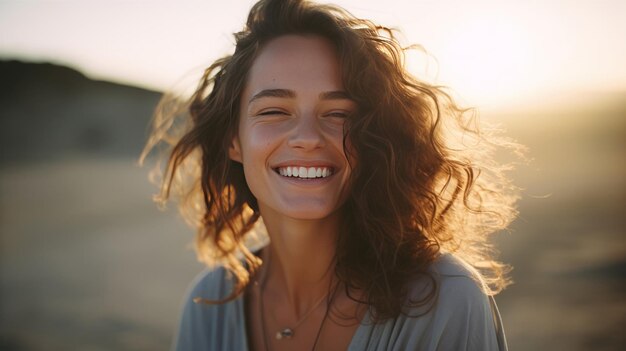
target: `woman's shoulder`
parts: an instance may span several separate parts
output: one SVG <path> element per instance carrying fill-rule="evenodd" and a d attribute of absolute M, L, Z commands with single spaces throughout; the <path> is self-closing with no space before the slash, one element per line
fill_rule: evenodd
<path fill-rule="evenodd" d="M 214 266 L 216 267 L 206 268 L 195 277 L 189 287 L 186 296 L 192 299 L 197 297 L 208 300 L 217 300 L 222 299 L 229 295 L 233 285 L 232 281 L 233 277 L 223 266 Z"/>
<path fill-rule="evenodd" d="M 507 350 L 500 319 L 490 297 L 486 294 L 485 286 L 478 272 L 453 254 L 444 254 L 431 264 L 428 275 L 419 275 L 409 282 L 409 292 L 405 311 L 400 316 L 381 324 L 372 324 L 360 331 L 359 339 L 351 349 L 372 349 L 370 345 L 385 345 L 385 350 L 404 350 L 408 349 L 431 350 Z"/>
<path fill-rule="evenodd" d="M 217 267 L 205 270 L 196 276 L 185 295 L 182 312 L 173 347 L 177 351 L 202 349 L 213 350 L 223 349 L 228 342 L 235 340 L 235 344 L 228 346 L 235 350 L 246 350 L 246 344 L 245 331 L 243 317 L 243 306 L 242 297 L 225 303 L 215 303 L 224 299 L 232 293 L 234 278 L 224 267 L 218 266 Z M 226 324 L 232 328 L 219 328 Z"/>
<path fill-rule="evenodd" d="M 430 266 L 426 274 L 422 274 L 416 275 L 413 279 L 408 282 L 408 299 L 415 301 L 427 300 L 425 299 L 435 291 L 436 301 L 437 307 L 454 305 L 461 302 L 472 303 L 482 302 L 486 297 L 487 288 L 479 272 L 471 266 L 459 258 L 452 254 L 445 253 L 439 256 Z"/>
<path fill-rule="evenodd" d="M 430 270 L 436 273 L 440 274 L 444 276 L 462 276 L 470 278 L 476 278 L 479 273 L 470 265 L 457 256 L 453 254 L 449 253 L 442 253 L 431 265 Z"/>
<path fill-rule="evenodd" d="M 430 271 L 437 283 L 439 292 L 439 299 L 446 298 L 456 298 L 463 297 L 464 300 L 470 301 L 483 302 L 487 297 L 488 288 L 485 283 L 480 273 L 473 267 L 455 255 L 446 253 L 442 255 L 431 264 Z"/>
<path fill-rule="evenodd" d="M 470 314 L 477 317 L 486 318 L 491 316 L 491 309 L 489 297 L 487 293 L 488 289 L 482 277 L 478 271 L 467 263 L 452 254 L 442 254 L 437 260 L 432 263 L 430 270 L 435 282 L 435 288 L 437 292 L 437 297 L 435 309 L 438 317 L 447 316 L 457 318 L 463 316 L 468 317 Z"/>

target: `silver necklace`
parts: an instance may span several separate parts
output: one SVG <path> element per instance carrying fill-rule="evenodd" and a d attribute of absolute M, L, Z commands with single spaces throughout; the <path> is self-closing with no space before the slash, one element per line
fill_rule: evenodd
<path fill-rule="evenodd" d="M 300 319 L 293 327 L 288 327 L 282 328 L 275 334 L 276 340 L 291 339 L 295 334 L 295 329 L 304 322 L 311 313 L 318 308 L 321 303 L 326 299 L 327 300 L 327 304 L 324 316 L 319 327 L 311 350 L 314 351 L 318 342 L 324 324 L 328 316 L 331 304 L 334 299 L 339 284 L 337 283 L 331 294 L 331 290 L 329 285 L 329 292 L 324 296 L 302 317 Z M 266 275 L 269 268 L 269 258 L 268 260 L 268 268 L 265 270 L 261 284 L 255 284 L 260 287 L 259 294 L 260 294 L 259 301 L 259 314 L 261 322 L 264 346 L 266 351 L 269 351 L 269 343 L 267 337 L 267 332 L 265 323 L 264 308 L 264 302 L 263 293 L 265 289 L 266 280 Z"/>
<path fill-rule="evenodd" d="M 328 297 L 329 293 L 328 293 L 319 300 L 319 301 L 315 303 L 313 307 L 309 309 L 310 310 L 304 314 L 292 327 L 285 327 L 280 330 L 276 332 L 275 336 L 277 340 L 288 339 L 292 338 L 295 334 L 295 330 L 306 320 L 308 316 L 312 314 L 312 312 L 318 308 L 324 300 Z"/>

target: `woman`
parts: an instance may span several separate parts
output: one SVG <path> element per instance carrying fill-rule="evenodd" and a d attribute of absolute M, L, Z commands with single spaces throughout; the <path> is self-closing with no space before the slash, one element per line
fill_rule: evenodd
<path fill-rule="evenodd" d="M 491 258 L 486 236 L 506 226 L 515 215 L 513 189 L 491 158 L 497 141 L 472 127 L 471 118 L 440 89 L 413 78 L 403 67 L 403 50 L 389 29 L 355 18 L 339 8 L 295 0 L 262 0 L 252 7 L 245 29 L 236 34 L 236 52 L 211 64 L 188 105 L 188 114 L 178 114 L 163 104 L 146 151 L 163 141 L 172 146 L 162 187 L 162 201 L 173 191 L 182 196 L 181 209 L 198 227 L 196 246 L 199 258 L 212 267 L 195 281 L 185 304 L 174 348 L 181 350 L 506 350 L 500 318 L 491 297 L 505 286 L 504 266 Z M 254 246 L 255 234 L 265 226 L 270 242 Z"/>

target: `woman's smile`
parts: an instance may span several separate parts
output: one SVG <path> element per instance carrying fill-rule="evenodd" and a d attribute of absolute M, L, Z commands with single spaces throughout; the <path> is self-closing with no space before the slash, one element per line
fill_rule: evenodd
<path fill-rule="evenodd" d="M 306 179 L 327 178 L 333 174 L 332 168 L 323 166 L 321 167 L 315 167 L 293 166 L 288 166 L 284 167 L 280 167 L 275 169 L 276 172 L 282 176 L 287 177 L 292 177 L 302 179 Z"/>

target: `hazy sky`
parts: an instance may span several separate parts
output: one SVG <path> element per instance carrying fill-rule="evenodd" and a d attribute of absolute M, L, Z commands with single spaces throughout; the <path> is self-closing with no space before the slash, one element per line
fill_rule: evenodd
<path fill-rule="evenodd" d="M 440 83 L 449 85 L 471 104 L 491 105 L 518 100 L 549 98 L 551 93 L 583 90 L 626 91 L 626 0 L 469 1 L 369 0 L 338 0 L 333 2 L 346 8 L 358 16 L 373 19 L 384 24 L 402 29 L 405 44 L 416 43 L 423 45 L 437 60 L 430 60 L 428 73 Z M 95 78 L 114 80 L 159 89 L 181 86 L 181 78 L 195 79 L 195 74 L 214 59 L 232 51 L 232 32 L 241 29 L 252 1 L 248 0 L 163 1 L 115 0 L 0 0 L 0 57 L 52 61 L 70 65 Z M 410 59 L 415 68 L 424 60 Z"/>

